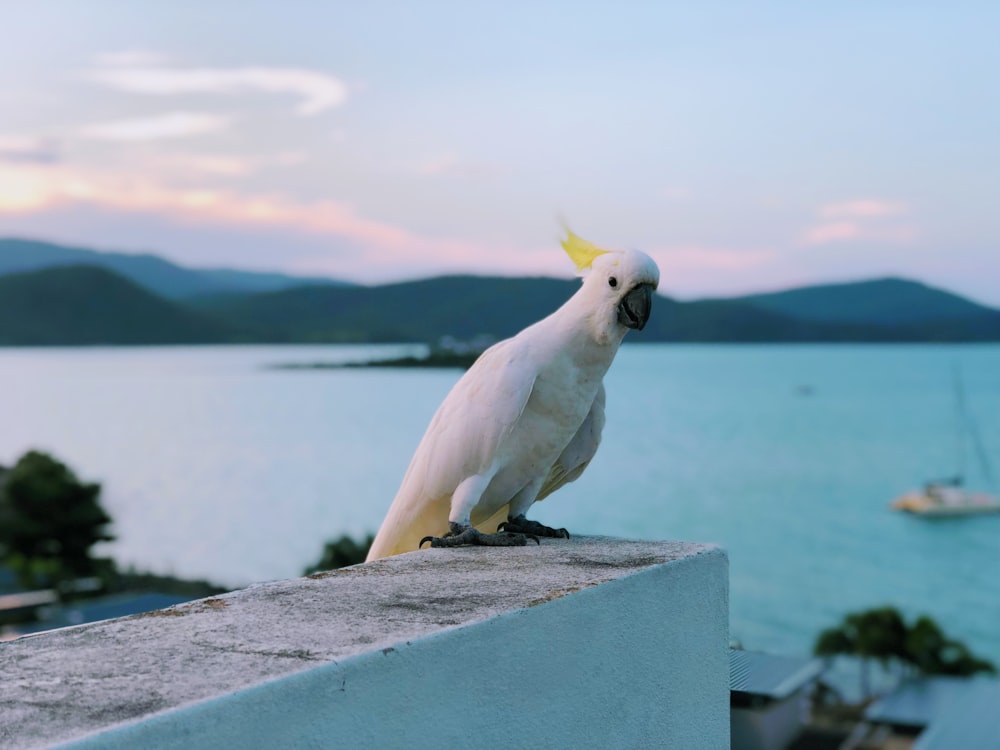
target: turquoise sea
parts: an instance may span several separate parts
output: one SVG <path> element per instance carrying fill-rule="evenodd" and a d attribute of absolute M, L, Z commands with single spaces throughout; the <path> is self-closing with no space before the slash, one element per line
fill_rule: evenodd
<path fill-rule="evenodd" d="M 834 624 L 845 612 L 888 603 L 911 615 L 926 612 L 979 653 L 1000 663 L 1000 516 L 930 522 L 894 513 L 886 507 L 893 497 L 929 478 L 951 475 L 958 467 L 954 372 L 958 367 L 968 407 L 993 465 L 992 485 L 967 453 L 969 486 L 1000 493 L 1000 346 L 697 346 L 625 345 L 607 378 L 608 420 L 601 449 L 585 475 L 536 507 L 535 518 L 579 533 L 716 542 L 729 550 L 731 571 L 731 634 L 748 648 L 805 654 L 819 628 Z M 461 373 L 448 370 L 275 370 L 274 363 L 357 360 L 396 354 L 406 347 L 208 347 L 0 349 L 0 463 L 9 465 L 29 447 L 51 451 L 87 479 L 102 482 L 118 539 L 101 551 L 124 563 L 164 573 L 213 579 L 232 586 L 297 575 L 319 556 L 324 541 L 346 532 L 357 535 L 377 529 L 431 415 Z"/>

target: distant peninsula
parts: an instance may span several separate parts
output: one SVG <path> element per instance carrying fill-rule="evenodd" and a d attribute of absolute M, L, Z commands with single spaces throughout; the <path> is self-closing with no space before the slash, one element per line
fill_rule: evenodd
<path fill-rule="evenodd" d="M 328 362 L 320 361 L 304 363 L 282 363 L 269 365 L 267 369 L 288 370 L 318 370 L 372 368 L 418 368 L 441 369 L 468 369 L 478 358 L 480 352 L 458 352 L 441 350 L 432 352 L 424 356 L 410 356 L 349 362 Z"/>

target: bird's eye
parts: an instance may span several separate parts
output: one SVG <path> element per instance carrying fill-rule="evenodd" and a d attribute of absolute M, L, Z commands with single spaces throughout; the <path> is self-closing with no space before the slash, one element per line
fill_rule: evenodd
<path fill-rule="evenodd" d="M 612 288 L 616 288 L 618 284 L 618 281 L 616 277 L 612 276 L 611 276 L 608 281 L 610 287 Z"/>

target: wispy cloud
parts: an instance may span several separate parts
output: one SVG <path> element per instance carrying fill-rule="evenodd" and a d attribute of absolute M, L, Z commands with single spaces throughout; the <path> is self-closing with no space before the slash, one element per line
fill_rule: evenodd
<path fill-rule="evenodd" d="M 162 172 L 171 172 L 229 177 L 242 177 L 250 174 L 254 171 L 256 166 L 251 159 L 242 157 L 218 154 L 174 154 L 165 156 L 156 160 L 158 170 Z"/>
<path fill-rule="evenodd" d="M 204 153 L 166 152 L 158 154 L 149 160 L 150 167 L 158 174 L 164 176 L 182 176 L 203 175 L 223 177 L 243 177 L 267 168 L 278 168 L 291 167 L 302 163 L 307 158 L 303 152 L 295 151 L 287 151 L 273 154 L 256 154 L 251 156 L 220 153 Z"/>
<path fill-rule="evenodd" d="M 59 156 L 56 144 L 52 141 L 41 138 L 24 136 L 0 135 L 0 162 L 21 163 L 35 163 L 44 164 L 58 161 Z"/>
<path fill-rule="evenodd" d="M 80 132 L 84 137 L 117 141 L 147 141 L 195 136 L 218 132 L 226 129 L 231 121 L 226 117 L 209 113 L 171 112 L 151 117 L 120 120 L 94 124 L 83 128 Z"/>
<path fill-rule="evenodd" d="M 494 163 L 469 161 L 461 158 L 457 153 L 449 152 L 430 157 L 416 163 L 415 170 L 420 174 L 430 176 L 443 176 L 471 178 L 496 177 L 504 172 L 502 165 Z"/>
<path fill-rule="evenodd" d="M 911 242 L 917 238 L 917 231 L 915 227 L 909 225 L 873 226 L 859 222 L 847 221 L 822 223 L 805 230 L 802 236 L 802 241 L 808 245 L 820 245 L 841 242 L 861 240 L 894 243 L 899 244 Z"/>
<path fill-rule="evenodd" d="M 824 244 L 837 241 L 856 239 L 864 234 L 860 224 L 852 221 L 822 222 L 807 229 L 803 234 L 802 238 L 805 243 L 811 245 Z"/>
<path fill-rule="evenodd" d="M 135 53 L 120 53 L 121 57 L 108 64 L 106 55 L 102 67 L 84 73 L 88 79 L 113 89 L 138 94 L 162 96 L 198 93 L 227 94 L 258 92 L 297 95 L 300 99 L 296 112 L 301 115 L 316 115 L 342 103 L 347 99 L 348 90 L 344 83 L 334 76 L 313 70 L 294 68 L 251 67 L 229 68 L 180 67 L 163 65 L 137 64 L 142 59 L 134 57 Z"/>
<path fill-rule="evenodd" d="M 894 216 L 907 213 L 907 207 L 903 203 L 891 201 L 864 199 L 860 199 L 824 205 L 819 212 L 821 217 L 829 219 L 852 218 L 865 218 Z"/>
<path fill-rule="evenodd" d="M 424 253 L 437 258 L 460 258 L 469 253 L 471 245 L 457 241 L 422 237 L 400 227 L 361 216 L 348 205 L 330 200 L 300 202 L 283 195 L 247 194 L 231 190 L 179 187 L 134 174 L 113 174 L 69 167 L 42 167 L 26 165 L 0 171 L 0 215 L 36 212 L 67 205 L 83 205 L 123 212 L 146 212 L 174 219 L 241 226 L 267 226 L 349 239 L 359 247 L 378 250 L 378 263 L 387 264 Z"/>
<path fill-rule="evenodd" d="M 856 199 L 822 205 L 817 212 L 819 221 L 801 233 L 800 242 L 806 245 L 821 245 L 844 242 L 863 241 L 897 243 L 913 242 L 917 235 L 917 229 L 909 224 L 900 223 L 897 218 L 908 213 L 910 209 L 902 202 L 871 199 Z"/>

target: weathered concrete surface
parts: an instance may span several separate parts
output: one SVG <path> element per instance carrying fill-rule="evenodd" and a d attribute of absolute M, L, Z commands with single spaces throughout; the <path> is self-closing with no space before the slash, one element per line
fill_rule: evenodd
<path fill-rule="evenodd" d="M 0 747 L 31 748 L 65 742 L 81 747 L 203 747 L 254 746 L 447 747 L 478 742 L 486 746 L 658 747 L 667 735 L 673 747 L 728 747 L 728 603 L 726 559 L 721 550 L 706 545 L 576 538 L 520 548 L 428 550 L 302 579 L 270 583 L 144 615 L 77 627 L 0 644 Z"/>

